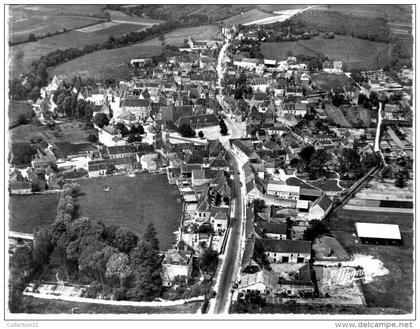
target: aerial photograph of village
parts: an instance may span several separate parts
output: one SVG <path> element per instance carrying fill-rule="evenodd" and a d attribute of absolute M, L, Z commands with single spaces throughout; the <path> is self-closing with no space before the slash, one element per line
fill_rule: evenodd
<path fill-rule="evenodd" d="M 256 4 L 11 4 L 5 7 L 5 188 L 5 317 L 10 319 L 89 316 L 115 314 L 115 318 L 181 315 L 186 318 L 279 318 L 291 314 L 297 319 L 314 316 L 374 316 L 381 319 L 415 314 L 414 235 L 414 103 L 413 99 L 415 6 L 410 4 Z"/>

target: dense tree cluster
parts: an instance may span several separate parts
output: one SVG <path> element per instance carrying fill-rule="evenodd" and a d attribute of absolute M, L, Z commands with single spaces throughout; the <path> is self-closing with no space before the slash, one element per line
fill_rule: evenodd
<path fill-rule="evenodd" d="M 320 70 L 324 67 L 323 66 L 324 61 L 328 60 L 328 57 L 322 54 L 317 53 L 319 54 L 313 55 L 306 55 L 300 54 L 296 56 L 298 62 L 303 63 L 307 65 L 309 71 L 313 71 Z"/>
<path fill-rule="evenodd" d="M 319 220 L 310 220 L 308 228 L 304 231 L 303 238 L 304 240 L 313 241 L 313 240 L 321 235 L 329 233 L 329 230 L 325 223 Z"/>
<path fill-rule="evenodd" d="M 224 136 L 228 135 L 228 129 L 224 120 L 222 118 L 219 123 L 220 128 L 220 132 L 222 136 Z"/>
<path fill-rule="evenodd" d="M 135 300 L 152 300 L 160 295 L 161 286 L 160 269 L 159 243 L 154 225 L 149 223 L 141 240 L 133 233 L 116 226 L 108 226 L 101 222 L 91 220 L 86 217 L 77 218 L 74 202 L 81 188 L 76 184 L 65 184 L 63 188 L 63 192 L 57 208 L 58 213 L 54 222 L 46 229 L 40 230 L 35 236 L 32 257 L 33 262 L 47 268 L 51 271 L 56 271 L 62 281 L 72 281 L 89 284 L 90 288 L 86 291 L 86 296 L 94 298 L 100 294 L 107 298 Z"/>
<path fill-rule="evenodd" d="M 73 118 L 81 120 L 87 122 L 91 121 L 94 109 L 94 105 L 90 102 L 83 99 L 78 99 L 78 93 L 73 93 L 68 89 L 60 89 L 55 92 L 53 96 L 53 100 L 57 104 L 56 112 L 69 118 Z"/>
<path fill-rule="evenodd" d="M 136 124 L 131 127 L 131 129 L 128 129 L 124 124 L 120 122 L 115 125 L 116 129 L 118 129 L 121 133 L 123 138 L 128 136 L 127 142 L 130 143 L 141 142 L 142 140 L 142 136 L 140 135 L 144 134 L 144 127 L 140 124 Z"/>
<path fill-rule="evenodd" d="M 109 120 L 106 114 L 101 112 L 100 112 L 96 114 L 95 115 L 93 118 L 93 123 L 97 125 L 99 128 L 103 128 L 105 126 L 109 125 Z"/>
<path fill-rule="evenodd" d="M 182 137 L 189 138 L 194 137 L 196 136 L 196 132 L 189 124 L 185 123 L 183 123 L 178 127 L 177 131 Z"/>
<path fill-rule="evenodd" d="M 29 143 L 25 142 L 16 142 L 18 143 L 13 143 L 11 144 L 11 148 L 9 156 L 9 162 L 14 165 L 26 165 L 30 163 L 33 158 L 33 157 L 37 152 L 36 148 Z"/>
<path fill-rule="evenodd" d="M 199 268 L 201 272 L 205 275 L 207 274 L 214 275 L 215 272 L 217 268 L 218 258 L 218 252 L 214 250 L 209 247 L 210 248 L 206 248 L 199 258 Z"/>
<path fill-rule="evenodd" d="M 392 41 L 391 53 L 391 57 L 392 59 L 391 66 L 398 70 L 405 66 L 411 68 L 413 63 L 413 59 L 412 52 L 410 48 L 412 44 L 412 39 L 411 42 L 405 42 L 401 40 L 397 39 L 396 39 Z"/>

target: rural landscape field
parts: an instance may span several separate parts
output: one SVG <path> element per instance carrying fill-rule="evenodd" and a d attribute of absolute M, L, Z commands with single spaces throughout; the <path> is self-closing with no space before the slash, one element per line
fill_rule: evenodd
<path fill-rule="evenodd" d="M 7 99 L 5 103 L 6 161 L 6 283 L 4 319 L 8 326 L 33 327 L 50 318 L 133 320 L 153 319 L 230 320 L 294 320 L 292 325 L 320 319 L 340 327 L 387 327 L 415 327 L 415 221 L 415 57 L 415 5 L 405 4 L 307 4 L 213 3 L 49 4 L 11 4 L 5 6 Z"/>
<path fill-rule="evenodd" d="M 98 178 L 77 181 L 81 188 L 81 195 L 77 200 L 79 215 L 88 217 L 93 220 L 102 221 L 108 225 L 116 225 L 133 232 L 141 237 L 149 221 L 153 223 L 157 231 L 161 249 L 166 250 L 174 244 L 175 240 L 175 231 L 178 231 L 180 222 L 182 206 L 178 193 L 174 186 L 169 185 L 165 175 L 152 175 L 145 174 L 139 175 L 134 178 L 121 176 Z M 111 188 L 109 192 L 104 191 L 105 186 L 110 186 Z"/>
<path fill-rule="evenodd" d="M 96 23 L 105 17 L 103 10 L 104 5 L 89 5 L 81 7 L 78 5 L 70 5 L 63 7 L 58 7 L 54 5 L 45 5 L 41 6 L 33 5 L 18 5 L 11 7 L 9 15 L 9 42 L 27 41 L 29 34 L 44 35 L 65 29 L 70 30 Z"/>
<path fill-rule="evenodd" d="M 158 38 L 154 38 L 147 41 L 128 46 L 115 49 L 105 50 L 98 51 L 81 57 L 58 66 L 54 70 L 54 74 L 61 78 L 77 75 L 87 78 L 90 77 L 97 79 L 102 79 L 111 75 L 117 78 L 125 78 L 130 77 L 130 73 L 127 68 L 130 60 L 134 58 L 156 56 L 160 55 L 163 50 L 162 40 Z M 217 35 L 219 28 L 215 25 L 206 25 L 197 27 L 178 29 L 164 35 L 164 43 L 170 45 L 178 46 L 183 46 L 185 40 L 191 37 L 195 39 L 211 39 Z M 108 65 L 103 65 L 105 60 Z"/>
<path fill-rule="evenodd" d="M 319 37 L 308 40 L 304 40 L 276 43 L 262 43 L 262 51 L 267 58 L 280 60 L 286 58 L 289 51 L 295 56 L 300 55 L 311 55 L 322 54 L 334 60 L 341 60 L 348 70 L 355 69 L 363 69 L 367 68 L 372 69 L 383 67 L 389 64 L 391 59 L 390 44 L 376 42 L 354 38 L 350 36 L 346 36 L 336 35 L 334 39 L 326 39 Z"/>

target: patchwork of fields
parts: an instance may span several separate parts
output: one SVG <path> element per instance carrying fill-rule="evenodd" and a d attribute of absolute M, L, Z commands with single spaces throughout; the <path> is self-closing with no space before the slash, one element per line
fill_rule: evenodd
<path fill-rule="evenodd" d="M 246 12 L 236 15 L 224 20 L 223 22 L 227 24 L 243 24 L 251 22 L 257 20 L 275 16 L 279 16 L 272 13 L 262 11 L 258 9 L 253 9 Z"/>
<path fill-rule="evenodd" d="M 162 41 L 157 38 L 140 43 L 120 48 L 98 51 L 75 59 L 60 65 L 54 69 L 54 74 L 61 78 L 77 75 L 84 77 L 90 77 L 100 79 L 111 76 L 115 78 L 126 78 L 131 75 L 126 64 L 132 59 L 142 56 L 156 56 L 162 53 Z M 219 29 L 215 24 L 195 27 L 178 29 L 166 34 L 165 35 L 165 44 L 180 46 L 184 45 L 184 40 L 191 36 L 195 39 L 210 39 L 219 33 Z"/>
<path fill-rule="evenodd" d="M 146 25 L 133 24 L 110 22 L 91 26 L 46 38 L 33 42 L 16 45 L 9 48 L 9 56 L 11 64 L 9 67 L 9 75 L 15 76 L 28 70 L 32 62 L 49 53 L 57 49 L 80 48 L 90 44 L 106 42 L 110 36 L 118 37 L 128 33 L 146 29 Z"/>
<path fill-rule="evenodd" d="M 333 4 L 329 5 L 320 5 L 312 10 L 326 10 L 337 11 L 343 14 L 367 18 L 384 18 L 390 21 L 407 22 L 407 16 L 411 14 L 412 10 L 410 5 L 398 4 L 392 4 L 384 6 L 380 6 L 373 4 Z"/>
<path fill-rule="evenodd" d="M 104 18 L 104 14 L 102 11 L 103 5 L 68 5 L 64 6 L 44 5 L 40 6 L 32 5 L 11 5 L 9 15 L 9 23 L 10 41 L 16 42 L 28 40 L 29 34 L 42 35 L 49 33 L 54 33 L 64 28 L 68 30 L 92 24 Z"/>
<path fill-rule="evenodd" d="M 341 60 L 346 65 L 348 70 L 355 68 L 358 69 L 374 69 L 381 68 L 390 62 L 391 58 L 390 49 L 390 45 L 388 44 L 359 39 L 348 36 L 336 35 L 334 39 L 326 39 L 318 37 L 307 40 L 302 40 L 285 42 L 271 43 L 263 43 L 261 47 L 263 53 L 267 58 L 279 60 L 284 60 L 288 57 L 287 54 L 290 50 L 295 55 L 309 55 L 323 54 L 333 60 Z"/>

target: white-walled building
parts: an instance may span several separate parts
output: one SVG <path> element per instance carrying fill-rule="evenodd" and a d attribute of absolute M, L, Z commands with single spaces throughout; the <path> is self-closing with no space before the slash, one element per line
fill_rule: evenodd
<path fill-rule="evenodd" d="M 108 146 L 121 146 L 126 145 L 128 144 L 126 140 L 122 139 L 122 134 L 116 129 L 112 127 L 108 126 L 104 126 L 103 128 L 99 128 L 97 125 L 96 127 L 98 131 L 98 139 L 101 144 Z"/>
<path fill-rule="evenodd" d="M 267 257 L 271 263 L 306 263 L 310 261 L 311 255 L 311 241 L 293 240 L 264 239 L 257 239 L 257 243 L 260 243 Z"/>
<path fill-rule="evenodd" d="M 298 186 L 291 186 L 283 184 L 278 184 L 273 182 L 267 184 L 267 194 L 269 195 L 273 195 L 279 198 L 283 199 L 287 199 L 298 200 L 300 195 L 300 187 Z"/>
<path fill-rule="evenodd" d="M 331 209 L 333 205 L 333 203 L 329 197 L 325 194 L 324 194 L 314 202 L 311 206 L 309 210 L 309 218 L 312 219 L 322 220 L 328 213 Z"/>
<path fill-rule="evenodd" d="M 193 259 L 191 251 L 179 250 L 169 249 L 165 254 L 165 256 L 162 262 L 162 270 L 161 274 L 163 286 L 171 286 L 175 279 L 183 279 L 186 283 L 191 276 L 192 270 L 192 265 Z"/>

